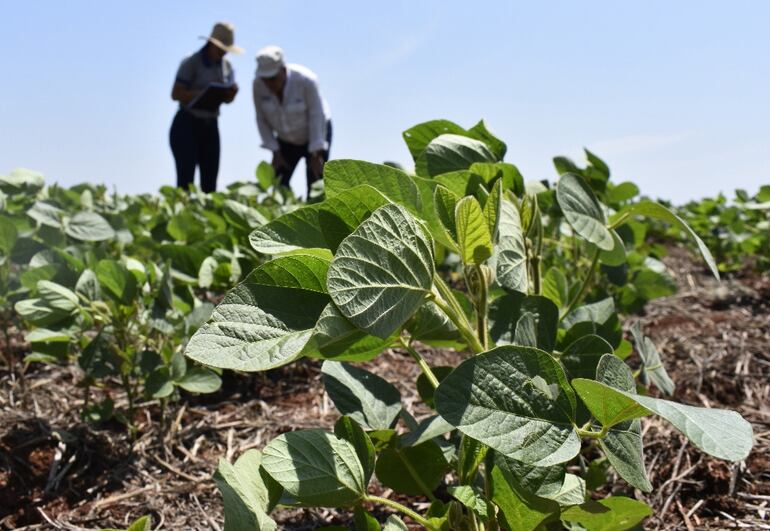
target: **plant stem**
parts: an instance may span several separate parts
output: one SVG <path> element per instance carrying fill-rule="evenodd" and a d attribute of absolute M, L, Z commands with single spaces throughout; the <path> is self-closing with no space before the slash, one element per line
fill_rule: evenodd
<path fill-rule="evenodd" d="M 395 501 L 386 498 L 373 495 L 365 495 L 364 500 L 368 502 L 381 504 L 392 508 L 411 518 L 416 522 L 423 526 L 430 531 L 440 531 L 437 527 L 433 525 L 427 520 L 414 511 L 403 505 Z"/>
<path fill-rule="evenodd" d="M 439 293 L 450 306 L 451 306 L 458 316 L 464 320 L 469 329 L 471 326 L 467 318 L 463 309 L 457 300 L 451 289 L 441 277 L 435 272 L 433 280 L 436 287 Z"/>
<path fill-rule="evenodd" d="M 444 312 L 458 329 L 460 333 L 466 341 L 471 349 L 477 354 L 485 351 L 484 347 L 479 341 L 466 319 L 460 317 L 460 316 L 440 295 L 433 298 L 433 302 Z"/>
<path fill-rule="evenodd" d="M 485 275 L 482 270 L 482 266 L 476 265 L 474 274 L 478 277 L 479 292 L 476 299 L 477 319 L 477 328 L 476 333 L 485 351 L 488 347 L 487 316 L 488 298 L 488 287 Z"/>
<path fill-rule="evenodd" d="M 411 356 L 417 363 L 423 373 L 434 388 L 434 389 L 438 387 L 439 381 L 423 357 L 407 342 L 402 338 L 399 339 L 402 346 Z"/>
<path fill-rule="evenodd" d="M 600 250 L 597 248 L 595 252 L 588 272 L 584 280 L 578 293 L 565 310 L 561 317 L 562 318 L 568 314 L 578 305 L 585 295 L 592 282 L 600 254 Z"/>
<path fill-rule="evenodd" d="M 609 427 L 603 426 L 600 431 L 596 432 L 596 431 L 587 430 L 582 428 L 576 427 L 576 431 L 581 438 L 595 439 L 599 439 L 603 438 L 607 435 Z"/>

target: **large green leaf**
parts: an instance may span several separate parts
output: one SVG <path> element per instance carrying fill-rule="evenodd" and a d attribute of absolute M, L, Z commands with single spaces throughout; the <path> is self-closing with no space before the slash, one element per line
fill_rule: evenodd
<path fill-rule="evenodd" d="M 331 264 L 327 281 L 331 298 L 344 316 L 360 328 L 377 337 L 386 338 L 402 326 L 420 306 L 431 289 L 434 271 L 432 243 L 416 220 L 401 205 L 389 204 L 377 210 L 341 243 Z"/>
<path fill-rule="evenodd" d="M 672 395 L 675 389 L 675 385 L 668 374 L 663 364 L 657 349 L 650 339 L 642 334 L 641 324 L 638 320 L 631 328 L 637 350 L 642 360 L 642 370 L 645 375 L 649 377 L 650 381 L 664 393 L 668 395 Z"/>
<path fill-rule="evenodd" d="M 591 379 L 595 377 L 597 367 L 601 358 L 606 354 L 612 354 L 614 350 L 603 338 L 593 334 L 589 334 L 581 337 L 567 346 L 562 353 L 560 360 L 571 378 L 586 378 Z"/>
<path fill-rule="evenodd" d="M 455 242 L 458 240 L 457 236 L 455 212 L 457 204 L 460 200 L 459 196 L 444 186 L 439 185 L 435 187 L 434 196 L 434 206 L 436 214 L 443 227 L 447 232 L 449 237 Z"/>
<path fill-rule="evenodd" d="M 456 134 L 444 134 L 432 139 L 416 160 L 415 169 L 417 175 L 434 177 L 441 174 L 453 171 L 466 169 L 476 162 L 495 162 L 496 158 L 484 142 Z"/>
<path fill-rule="evenodd" d="M 70 312 L 66 312 L 52 308 L 39 298 L 32 298 L 19 301 L 15 303 L 14 309 L 21 318 L 37 326 L 46 326 L 57 323 L 71 316 Z"/>
<path fill-rule="evenodd" d="M 606 323 L 615 313 L 614 301 L 612 297 L 608 297 L 599 301 L 581 306 L 573 310 L 563 318 L 563 326 L 568 329 L 578 323 L 587 322 L 595 323 L 600 325 Z"/>
<path fill-rule="evenodd" d="M 339 411 L 344 415 L 349 416 L 365 428 L 371 430 L 391 429 L 401 410 L 401 397 L 399 391 L 392 385 L 385 380 L 370 372 L 347 364 L 326 360 L 322 366 L 323 382 L 327 393 Z"/>
<path fill-rule="evenodd" d="M 746 458 L 752 448 L 753 436 L 751 425 L 736 412 L 727 410 L 695 407 L 615 389 L 600 382 L 576 378 L 572 383 L 581 398 L 595 417 L 607 427 L 627 420 L 644 416 L 652 412 L 664 418 L 682 432 L 697 447 L 703 451 L 718 458 L 733 461 L 738 461 Z"/>
<path fill-rule="evenodd" d="M 357 422 L 355 422 L 351 417 L 343 416 L 335 423 L 334 432 L 336 436 L 346 440 L 352 444 L 363 468 L 364 474 L 364 484 L 368 483 L 374 471 L 375 465 L 375 451 L 374 446 L 370 438 Z"/>
<path fill-rule="evenodd" d="M 531 494 L 542 497 L 551 497 L 556 495 L 561 489 L 565 480 L 565 464 L 560 464 L 544 467 L 529 465 L 497 454 L 494 464 L 507 474 L 510 480 L 523 490 Z"/>
<path fill-rule="evenodd" d="M 0 252 L 6 255 L 10 255 L 15 245 L 18 238 L 18 231 L 14 223 L 8 218 L 0 216 Z"/>
<path fill-rule="evenodd" d="M 100 260 L 95 267 L 95 273 L 99 281 L 101 288 L 121 303 L 126 304 L 130 304 L 136 296 L 138 284 L 135 276 L 122 264 L 114 260 Z"/>
<path fill-rule="evenodd" d="M 423 343 L 433 345 L 456 345 L 463 341 L 456 327 L 444 312 L 439 309 L 431 300 L 422 305 L 406 325 L 412 339 L 417 340 Z"/>
<path fill-rule="evenodd" d="M 633 486 L 645 492 L 650 492 L 652 487 L 647 477 L 644 463 L 640 421 L 635 419 L 619 423 L 613 426 L 604 438 L 599 441 L 601 447 L 611 464 L 616 470 L 620 476 Z M 596 370 L 596 380 L 617 389 L 632 393 L 636 392 L 636 385 L 630 369 L 623 361 L 612 355 L 606 355 L 601 358 Z"/>
<path fill-rule="evenodd" d="M 228 224 L 243 232 L 247 232 L 267 224 L 268 220 L 258 211 L 254 208 L 236 201 L 228 199 L 224 201 L 222 211 L 223 216 L 227 220 Z"/>
<path fill-rule="evenodd" d="M 340 361 L 367 361 L 377 356 L 397 339 L 395 334 L 383 339 L 370 335 L 354 325 L 346 318 L 340 312 L 334 304 L 330 303 L 322 312 L 313 330 L 312 336 L 303 353 L 305 356 Z"/>
<path fill-rule="evenodd" d="M 88 242 L 104 241 L 115 237 L 115 231 L 105 219 L 97 213 L 91 212 L 78 212 L 69 220 L 65 219 L 64 228 L 66 234 L 75 239 Z"/>
<path fill-rule="evenodd" d="M 573 426 L 576 402 L 574 394 L 567 384 L 563 370 L 549 354 L 532 347 L 502 346 L 465 361 L 441 382 L 435 396 L 437 410 L 442 417 L 465 434 L 480 441 L 510 458 L 532 465 L 545 466 L 566 462 L 579 453 L 580 440 Z"/>
<path fill-rule="evenodd" d="M 328 162 L 324 167 L 324 183 L 327 196 L 332 197 L 360 185 L 366 185 L 370 186 L 395 203 L 399 203 L 415 214 L 421 210 L 421 204 L 420 195 L 416 185 L 408 174 L 401 170 L 390 166 L 355 160 L 347 160 L 339 159 Z"/>
<path fill-rule="evenodd" d="M 287 213 L 254 230 L 249 237 L 252 248 L 261 253 L 274 255 L 286 253 L 299 249 L 327 248 L 326 240 L 321 229 L 319 218 L 319 208 L 317 204 L 305 206 Z"/>
<path fill-rule="evenodd" d="M 214 480 L 223 496 L 225 519 L 224 531 L 273 530 L 277 529 L 277 525 L 267 514 L 270 508 L 270 495 L 260 472 L 262 456 L 258 450 L 248 450 L 233 465 L 224 459 L 220 459 L 217 471 L 214 475 Z"/>
<path fill-rule="evenodd" d="M 437 487 L 447 471 L 448 465 L 441 449 L 435 442 L 429 440 L 415 446 L 392 448 L 387 448 L 380 453 L 375 469 L 377 477 L 382 484 L 400 493 L 414 496 L 427 494 Z"/>
<path fill-rule="evenodd" d="M 462 135 L 467 133 L 464 128 L 448 120 L 434 120 L 418 124 L 403 132 L 403 137 L 411 154 L 413 159 L 416 160 L 434 138 L 447 133 Z"/>
<path fill-rule="evenodd" d="M 664 206 L 652 201 L 644 200 L 623 209 L 613 216 L 612 221 L 614 222 L 636 215 L 640 215 L 649 217 L 667 222 L 683 231 L 687 234 L 695 241 L 697 246 L 713 275 L 718 279 L 720 278 L 719 271 L 711 253 L 702 240 L 685 221 Z"/>
<path fill-rule="evenodd" d="M 494 299 L 489 308 L 490 337 L 498 344 L 516 344 L 516 332 L 523 314 L 532 314 L 521 324 L 530 323 L 534 326 L 535 338 L 538 348 L 550 352 L 554 349 L 558 325 L 558 310 L 551 300 L 541 296 L 525 296 L 517 291 Z"/>
<path fill-rule="evenodd" d="M 545 522 L 553 518 L 559 511 L 559 506 L 557 502 L 529 494 L 514 487 L 515 480 L 499 467 L 495 466 L 492 470 L 490 476 L 491 498 L 500 509 L 501 524 L 504 529 L 517 530 L 535 530 Z"/>
<path fill-rule="evenodd" d="M 352 506 L 362 499 L 366 491 L 363 468 L 358 458 L 354 447 L 349 442 L 321 429 L 311 429 L 286 433 L 271 441 L 263 451 L 263 468 L 301 505 L 329 507 Z"/>
<path fill-rule="evenodd" d="M 500 211 L 499 236 L 499 243 L 495 250 L 496 266 L 496 275 L 498 283 L 506 290 L 527 293 L 528 287 L 527 257 L 519 212 L 511 202 L 503 200 Z"/>
<path fill-rule="evenodd" d="M 502 160 L 507 150 L 507 145 L 489 130 L 484 120 L 483 119 L 468 130 L 467 134 L 475 138 L 484 142 L 498 160 Z"/>
<path fill-rule="evenodd" d="M 0 175 L 0 190 L 6 193 L 11 194 L 24 193 L 33 196 L 38 191 L 44 187 L 45 183 L 43 175 L 38 172 L 23 168 L 17 168 L 11 171 L 10 175 Z"/>
<path fill-rule="evenodd" d="M 45 280 L 41 280 L 37 284 L 38 295 L 47 306 L 57 311 L 67 314 L 72 313 L 78 309 L 79 305 L 79 300 L 76 294 L 72 291 L 65 287 L 53 282 Z"/>
<path fill-rule="evenodd" d="M 603 211 L 593 192 L 583 178 L 573 173 L 567 173 L 561 176 L 556 188 L 556 198 L 567 220 L 577 234 L 606 251 L 611 251 L 614 247 L 614 241 L 612 235 L 606 227 L 606 219 Z"/>
<path fill-rule="evenodd" d="M 324 238 L 329 249 L 336 251 L 341 241 L 351 233 L 378 208 L 389 203 L 389 199 L 371 185 L 359 185 L 341 192 L 326 199 L 319 207 L 319 221 Z"/>
<path fill-rule="evenodd" d="M 246 371 L 258 371 L 276 367 L 294 360 L 301 354 L 322 311 L 331 300 L 323 291 L 323 282 L 328 264 L 324 259 L 309 255 L 291 255 L 278 258 L 264 264 L 256 269 L 240 284 L 230 291 L 215 309 L 210 320 L 195 333 L 188 344 L 185 353 L 189 357 L 206 365 Z"/>
<path fill-rule="evenodd" d="M 465 196 L 457 202 L 455 211 L 456 233 L 462 259 L 464 264 L 482 264 L 491 256 L 493 250 L 490 232 L 480 204 L 475 197 Z"/>
<path fill-rule="evenodd" d="M 589 501 L 581 505 L 571 507 L 563 511 L 561 515 L 562 521 L 578 523 L 588 531 L 625 531 L 638 528 L 637 526 L 647 517 L 652 515 L 652 509 L 644 503 L 630 498 L 618 496 L 612 496 L 602 500 L 594 501 Z"/>

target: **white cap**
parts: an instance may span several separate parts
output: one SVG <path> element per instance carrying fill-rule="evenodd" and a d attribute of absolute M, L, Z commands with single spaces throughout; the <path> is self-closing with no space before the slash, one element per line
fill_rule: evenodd
<path fill-rule="evenodd" d="M 257 69 L 257 76 L 261 78 L 271 78 L 277 75 L 284 66 L 283 50 L 277 46 L 271 45 L 263 48 L 258 52 L 256 58 L 258 66 Z"/>

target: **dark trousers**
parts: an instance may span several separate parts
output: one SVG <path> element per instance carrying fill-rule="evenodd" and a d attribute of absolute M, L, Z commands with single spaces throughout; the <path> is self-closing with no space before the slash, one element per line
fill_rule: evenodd
<path fill-rule="evenodd" d="M 195 167 L 199 167 L 201 190 L 206 193 L 215 191 L 219 166 L 220 152 L 220 140 L 217 119 L 205 119 L 196 117 L 187 112 L 179 110 L 174 118 L 169 135 L 171 148 L 175 160 L 177 175 L 177 186 L 186 190 L 194 183 Z"/>
<path fill-rule="evenodd" d="M 282 185 L 288 187 L 290 180 L 299 161 L 304 157 L 306 165 L 307 193 L 309 194 L 312 185 L 315 181 L 320 180 L 321 176 L 316 176 L 312 171 L 309 158 L 308 144 L 298 145 L 289 143 L 277 138 L 281 153 L 287 165 L 287 166 L 276 172 Z M 329 147 L 323 152 L 323 160 L 328 162 L 332 137 L 332 126 L 331 121 L 327 121 L 327 127 L 326 142 Z"/>

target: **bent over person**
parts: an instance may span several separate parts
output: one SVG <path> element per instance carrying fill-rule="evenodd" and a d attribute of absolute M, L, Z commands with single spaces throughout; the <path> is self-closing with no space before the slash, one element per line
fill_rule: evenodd
<path fill-rule="evenodd" d="M 332 130 L 328 106 L 320 94 L 317 79 L 314 73 L 303 66 L 285 63 L 282 49 L 276 46 L 268 46 L 258 52 L 256 76 L 253 85 L 253 92 L 257 123 L 263 147 L 273 152 L 272 164 L 282 185 L 289 186 L 290 179 L 300 159 L 305 158 L 308 194 L 313 183 L 322 177 L 323 164 L 329 159 Z"/>
<path fill-rule="evenodd" d="M 178 187 L 186 189 L 194 182 L 195 168 L 199 168 L 201 188 L 206 193 L 215 191 L 220 159 L 220 140 L 218 126 L 219 104 L 232 102 L 238 90 L 232 66 L 225 56 L 229 52 L 239 54 L 244 50 L 234 45 L 234 29 L 231 24 L 219 22 L 215 25 L 206 43 L 200 50 L 183 60 L 177 72 L 171 95 L 173 101 L 179 101 L 179 109 L 174 118 L 170 132 L 170 144 L 175 161 Z"/>

